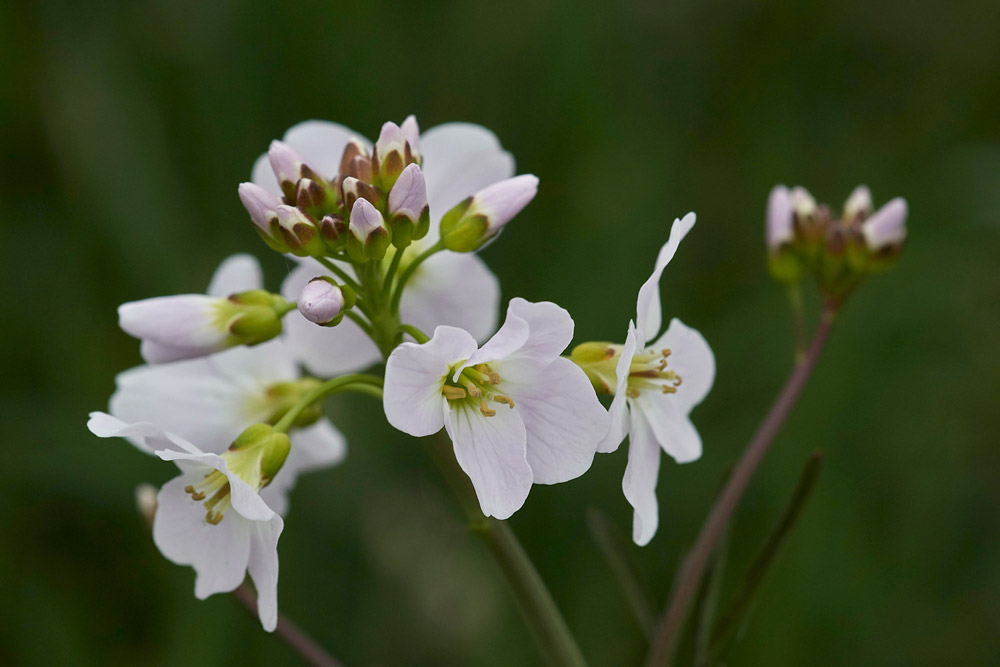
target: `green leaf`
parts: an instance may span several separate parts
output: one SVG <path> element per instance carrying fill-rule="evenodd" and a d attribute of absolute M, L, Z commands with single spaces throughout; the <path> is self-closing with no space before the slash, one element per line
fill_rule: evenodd
<path fill-rule="evenodd" d="M 648 641 L 651 637 L 655 619 L 653 603 L 648 594 L 648 587 L 641 583 L 641 576 L 632 552 L 631 545 L 622 534 L 603 513 L 593 507 L 587 510 L 587 522 L 592 536 L 601 553 L 619 584 L 640 628 Z"/>
<path fill-rule="evenodd" d="M 721 616 L 712 633 L 709 645 L 709 655 L 710 661 L 717 657 L 725 647 L 733 633 L 737 628 L 790 533 L 809 499 L 821 473 L 823 456 L 818 450 L 806 462 L 792 495 L 781 517 L 771 532 L 761 551 L 749 569 L 737 592 Z"/>

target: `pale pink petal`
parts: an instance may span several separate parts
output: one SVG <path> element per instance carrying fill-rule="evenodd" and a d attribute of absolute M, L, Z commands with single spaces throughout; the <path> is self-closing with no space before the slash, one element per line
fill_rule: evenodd
<path fill-rule="evenodd" d="M 672 370 L 680 376 L 682 383 L 677 389 L 676 393 L 667 395 L 685 414 L 702 402 L 714 383 L 716 368 L 714 355 L 709 345 L 700 332 L 686 325 L 675 317 L 662 337 L 651 346 L 655 350 L 670 349 L 671 353 L 668 359 L 668 370 Z"/>
<path fill-rule="evenodd" d="M 637 334 L 634 323 L 630 320 L 627 337 L 622 349 L 616 369 L 616 377 L 617 383 L 614 396 L 608 410 L 609 416 L 609 427 L 606 435 L 596 450 L 601 453 L 609 453 L 615 451 L 628 433 L 630 425 L 627 396 L 626 396 L 630 366 L 637 349 Z"/>
<path fill-rule="evenodd" d="M 695 223 L 696 217 L 692 211 L 681 219 L 676 219 L 671 228 L 669 239 L 659 252 L 653 272 L 648 280 L 644 283 L 640 289 L 637 301 L 637 311 L 636 326 L 643 340 L 650 340 L 656 337 L 661 327 L 662 319 L 659 283 L 663 271 L 674 255 L 680 243 Z"/>
<path fill-rule="evenodd" d="M 262 270 L 257 259 L 250 254 L 235 254 L 225 259 L 216 270 L 211 280 L 206 294 L 213 297 L 225 298 L 235 293 L 253 290 L 263 289 L 264 285 Z"/>
<path fill-rule="evenodd" d="M 633 541 L 640 546 L 648 544 L 658 528 L 658 504 L 656 494 L 656 488 L 660 463 L 660 449 L 648 424 L 640 412 L 632 409 L 628 461 L 623 478 L 622 487 L 625 497 L 634 508 L 633 527 Z"/>
<path fill-rule="evenodd" d="M 277 589 L 279 569 L 277 550 L 277 543 L 283 528 L 283 522 L 281 516 L 275 515 L 270 521 L 250 523 L 248 571 L 257 592 L 257 600 L 258 616 L 264 630 L 268 632 L 274 631 L 278 618 Z"/>

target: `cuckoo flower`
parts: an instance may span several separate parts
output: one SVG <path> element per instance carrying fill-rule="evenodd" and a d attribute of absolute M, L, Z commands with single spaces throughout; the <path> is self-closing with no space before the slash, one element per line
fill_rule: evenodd
<path fill-rule="evenodd" d="M 394 350 L 387 361 L 383 404 L 388 421 L 398 429 L 415 436 L 428 436 L 445 427 L 453 442 L 457 461 L 473 483 L 484 515 L 505 519 L 523 505 L 532 483 L 553 484 L 576 478 L 590 468 L 597 444 L 608 428 L 608 418 L 584 373 L 574 363 L 559 356 L 573 336 L 573 321 L 565 310 L 550 302 L 533 303 L 517 298 L 510 301 L 504 326 L 481 348 L 466 330 L 440 325 L 426 344 L 405 343 Z"/>
<path fill-rule="evenodd" d="M 416 160 L 403 169 L 386 197 L 394 244 L 398 242 L 397 229 L 408 224 L 426 236 L 406 246 L 400 265 L 401 273 L 414 258 L 438 241 L 438 223 L 443 214 L 486 187 L 514 176 L 514 161 L 492 132 L 473 124 L 453 123 L 437 126 L 421 134 L 412 115 L 399 127 L 410 150 L 403 160 Z M 423 262 L 412 275 L 400 303 L 401 320 L 428 332 L 440 325 L 458 326 L 482 341 L 496 329 L 500 287 L 495 277 L 476 255 L 441 251 Z M 375 151 L 372 143 L 347 128 L 331 122 L 306 121 L 286 131 L 284 141 L 314 173 L 326 178 L 343 177 L 346 205 L 353 207 L 357 197 L 373 196 L 353 180 L 373 180 L 371 158 Z M 332 375 L 363 369 L 381 359 L 378 349 L 352 320 L 346 319 L 333 328 L 318 327 L 293 313 L 284 323 L 287 337 L 299 360 L 314 373 Z M 282 295 L 292 302 L 312 278 L 332 275 L 316 261 L 305 257 L 282 285 Z M 283 193 L 267 155 L 262 155 L 253 167 L 252 182 L 278 198 Z M 257 219 L 267 222 L 274 199 L 248 207 Z M 383 153 L 399 153 L 399 136 L 388 127 Z M 329 220 L 332 238 L 337 220 Z"/>
<path fill-rule="evenodd" d="M 222 453 L 247 425 L 257 422 L 274 423 L 307 391 L 318 384 L 316 380 L 302 377 L 293 355 L 284 340 L 275 340 L 253 347 L 241 347 L 223 351 L 207 357 L 168 364 L 139 366 L 119 374 L 109 408 L 112 415 L 126 422 L 151 422 L 192 442 L 198 442 L 207 452 Z M 300 474 L 336 464 L 345 457 L 345 440 L 316 404 L 299 415 L 290 434 L 292 448 L 287 460 L 274 479 L 261 493 L 268 505 L 280 514 L 286 514 L 288 494 Z M 209 290 L 210 294 L 258 288 L 261 283 L 260 269 L 255 259 L 246 255 L 237 255 L 226 259 L 216 272 Z"/>
<path fill-rule="evenodd" d="M 258 424 L 244 431 L 222 455 L 206 453 L 186 440 L 155 425 L 143 422 L 129 424 L 104 413 L 93 412 L 87 426 L 98 437 L 124 437 L 165 461 L 173 461 L 181 471 L 180 475 L 165 484 L 158 493 L 153 529 L 154 541 L 164 556 L 176 564 L 192 566 L 196 572 L 195 594 L 199 599 L 238 588 L 248 572 L 257 590 L 258 615 L 265 630 L 274 631 L 277 620 L 278 539 L 283 529 L 283 520 L 259 494 L 280 467 L 288 450 L 288 436 L 273 432 L 269 426 Z"/>
<path fill-rule="evenodd" d="M 204 356 L 237 345 L 255 345 L 274 338 L 282 332 L 281 317 L 295 306 L 260 288 L 261 279 L 257 278 L 252 288 L 240 287 L 226 282 L 226 271 L 220 269 L 207 294 L 197 295 L 193 294 L 158 297 L 123 304 L 119 308 L 119 325 L 127 333 L 141 340 L 141 354 L 147 363 L 161 363 Z M 260 273 L 259 267 L 255 266 L 256 276 Z M 244 263 L 245 259 L 230 258 Z"/>
<path fill-rule="evenodd" d="M 628 460 L 623 481 L 623 492 L 634 509 L 633 538 L 638 545 L 645 545 L 655 533 L 658 525 L 658 507 L 656 493 L 661 448 L 679 463 L 694 461 L 702 455 L 701 438 L 687 415 L 703 400 L 713 383 L 715 371 L 714 355 L 701 334 L 675 318 L 664 333 L 657 339 L 662 323 L 659 281 L 663 271 L 674 255 L 680 242 L 695 223 L 695 215 L 690 213 L 682 219 L 674 221 L 668 242 L 661 248 L 652 274 L 639 290 L 636 321 L 630 323 L 625 344 L 616 353 L 614 398 L 609 410 L 611 426 L 598 451 L 613 452 L 628 434 L 630 440 Z"/>

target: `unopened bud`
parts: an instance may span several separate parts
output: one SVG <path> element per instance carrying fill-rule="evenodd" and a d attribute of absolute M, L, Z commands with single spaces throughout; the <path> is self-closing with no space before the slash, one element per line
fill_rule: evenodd
<path fill-rule="evenodd" d="M 327 215 L 321 219 L 319 227 L 320 234 L 328 249 L 334 252 L 338 252 L 344 248 L 348 231 L 348 224 L 340 215 Z"/>
<path fill-rule="evenodd" d="M 394 123 L 388 122 L 383 125 L 374 149 L 373 166 L 376 172 L 375 176 L 384 191 L 390 190 L 407 164 L 414 161 L 411 151 L 401 128 Z"/>
<path fill-rule="evenodd" d="M 368 183 L 357 178 L 348 176 L 343 178 L 341 186 L 342 192 L 342 199 L 345 210 L 351 211 L 358 199 L 365 199 L 373 205 L 377 206 L 379 202 L 379 194 L 377 189 Z"/>
<path fill-rule="evenodd" d="M 341 176 L 346 176 L 350 175 L 360 179 L 361 177 L 355 174 L 350 173 L 352 163 L 357 158 L 363 158 L 370 161 L 367 149 L 358 137 L 352 137 L 348 142 L 343 152 L 339 168 L 339 172 Z M 361 180 L 370 180 L 363 178 Z"/>
<path fill-rule="evenodd" d="M 807 218 L 815 214 L 817 207 L 816 201 L 810 193 L 804 188 L 800 186 L 793 187 L 789 194 L 791 205 L 796 215 L 802 218 Z"/>
<path fill-rule="evenodd" d="M 908 207 L 905 199 L 898 197 L 885 204 L 862 224 L 862 231 L 869 249 L 875 251 L 901 246 L 906 236 L 906 221 L 908 214 Z"/>
<path fill-rule="evenodd" d="M 282 317 L 290 307 L 281 297 L 264 290 L 253 290 L 231 295 L 228 299 L 234 310 L 226 322 L 226 328 L 231 338 L 232 344 L 255 345 L 273 339 L 282 332 Z"/>
<path fill-rule="evenodd" d="M 359 263 L 369 260 L 381 260 L 384 255 L 390 240 L 389 231 L 381 214 L 367 199 L 357 199 L 352 207 L 349 222 L 349 234 L 347 240 L 347 250 L 352 260 Z"/>
<path fill-rule="evenodd" d="M 791 243 L 794 239 L 794 220 L 795 212 L 789 190 L 783 185 L 777 185 L 772 189 L 768 198 L 766 220 L 766 241 L 769 250 L 774 251 L 786 244 Z"/>
<path fill-rule="evenodd" d="M 319 235 L 315 221 L 300 209 L 294 206 L 282 205 L 277 208 L 278 222 L 278 231 L 292 254 L 299 256 L 308 256 L 323 252 L 323 243 Z"/>
<path fill-rule="evenodd" d="M 858 221 L 862 221 L 871 216 L 873 209 L 872 197 L 869 189 L 864 185 L 858 185 L 845 202 L 843 212 L 842 219 L 849 224 Z"/>
<path fill-rule="evenodd" d="M 324 277 L 318 277 L 313 279 L 304 286 L 298 298 L 298 308 L 303 317 L 312 322 L 324 326 L 334 326 L 342 320 L 347 309 L 352 306 L 355 300 L 355 295 L 351 287 L 337 285 L 332 279 Z"/>
<path fill-rule="evenodd" d="M 406 141 L 409 146 L 413 160 L 418 164 L 422 164 L 422 155 L 420 151 L 419 132 L 419 127 L 416 119 L 414 115 L 409 115 L 404 121 L 401 126 L 401 130 Z"/>
<path fill-rule="evenodd" d="M 305 177 L 312 178 L 316 176 L 314 171 L 306 165 L 300 156 L 289 146 L 283 142 L 275 140 L 271 144 L 268 151 L 268 158 L 272 168 L 287 201 L 295 202 L 295 188 L 299 179 Z"/>
<path fill-rule="evenodd" d="M 301 178 L 296 185 L 295 194 L 295 205 L 302 210 L 307 211 L 313 214 L 322 209 L 327 203 L 327 192 L 319 182 L 309 178 Z"/>
<path fill-rule="evenodd" d="M 504 226 L 533 199 L 537 191 L 538 179 L 533 175 L 527 174 L 504 180 L 487 187 L 457 205 L 445 214 L 440 223 L 441 240 L 447 249 L 457 252 L 473 252 L 498 233 Z"/>
<path fill-rule="evenodd" d="M 290 451 L 290 442 L 287 434 L 277 431 L 269 424 L 259 423 L 246 428 L 233 442 L 222 456 L 226 461 L 231 471 L 239 471 L 240 478 L 253 488 L 259 489 L 268 485 L 282 467 Z"/>
<path fill-rule="evenodd" d="M 283 204 L 278 197 L 269 191 L 253 183 L 241 183 L 238 188 L 238 192 L 240 199 L 251 218 L 253 222 L 262 233 L 270 236 L 278 221 L 277 208 Z"/>
<path fill-rule="evenodd" d="M 157 506 L 157 490 L 154 486 L 144 483 L 137 486 L 135 490 L 135 497 L 136 507 L 139 513 L 147 523 L 151 525 L 154 519 Z"/>
<path fill-rule="evenodd" d="M 423 238 L 429 230 L 429 207 L 427 202 L 426 185 L 423 173 L 416 163 L 409 165 L 402 171 L 389 195 L 388 202 L 389 217 L 388 224 L 391 231 L 393 245 L 400 249 L 405 248 L 411 241 Z"/>

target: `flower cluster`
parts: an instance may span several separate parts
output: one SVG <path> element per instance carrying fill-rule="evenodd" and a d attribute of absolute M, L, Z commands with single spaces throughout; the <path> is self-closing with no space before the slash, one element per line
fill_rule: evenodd
<path fill-rule="evenodd" d="M 814 276 L 825 296 L 841 301 L 866 275 L 889 268 L 899 256 L 906 234 L 907 202 L 897 196 L 875 212 L 869 188 L 859 185 L 846 200 L 839 218 L 835 218 L 829 206 L 819 204 L 805 188 L 779 185 L 772 189 L 767 204 L 766 236 L 770 270 L 777 280 L 791 284 L 798 283 L 807 273 Z"/>
<path fill-rule="evenodd" d="M 277 618 L 278 541 L 288 509 L 287 496 L 299 474 L 341 463 L 347 450 L 342 436 L 323 414 L 322 399 L 336 392 L 353 391 L 381 398 L 388 423 L 413 437 L 447 431 L 458 464 L 470 481 L 484 515 L 506 520 L 523 505 L 533 484 L 559 484 L 585 474 L 597 453 L 614 451 L 628 434 L 631 440 L 622 491 L 634 510 L 634 541 L 646 545 L 658 527 L 656 491 L 661 449 L 681 464 L 700 458 L 702 442 L 688 415 L 706 395 L 714 380 L 714 357 L 704 337 L 675 318 L 661 335 L 660 276 L 696 220 L 693 213 L 674 222 L 650 277 L 639 291 L 636 318 L 625 327 L 623 342 L 582 342 L 564 356 L 575 335 L 573 318 L 554 303 L 512 299 L 498 330 L 499 283 L 476 253 L 534 198 L 539 180 L 533 175 L 514 176 L 514 162 L 492 133 L 478 126 L 453 122 L 421 133 L 412 115 L 399 125 L 386 122 L 374 144 L 338 124 L 313 120 L 293 127 L 261 157 L 237 192 L 259 235 L 270 248 L 295 260 L 278 293 L 266 291 L 257 260 L 240 254 L 224 261 L 204 294 L 162 297 L 124 304 L 119 311 L 121 329 L 140 339 L 145 365 L 120 373 L 108 413 L 93 412 L 88 427 L 99 437 L 121 437 L 179 468 L 179 475 L 159 489 L 153 523 L 154 542 L 169 560 L 195 568 L 198 598 L 238 587 L 248 573 L 257 590 L 259 615 L 264 628 L 273 631 Z M 362 372 L 384 361 L 384 376 Z"/>

